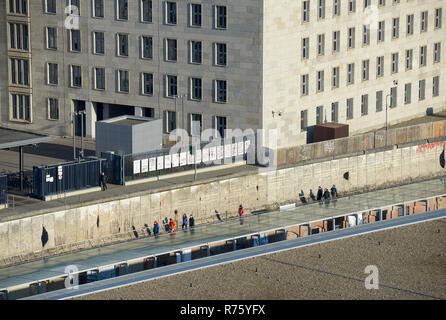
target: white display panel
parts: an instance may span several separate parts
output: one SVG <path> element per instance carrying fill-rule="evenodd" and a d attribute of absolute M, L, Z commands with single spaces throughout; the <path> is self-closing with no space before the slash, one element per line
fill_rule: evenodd
<path fill-rule="evenodd" d="M 148 163 L 149 159 L 142 159 L 141 162 L 141 173 L 149 172 L 148 171 L 149 167 L 148 169 L 149 164 Z"/>
<path fill-rule="evenodd" d="M 204 162 L 208 162 L 209 160 L 209 155 L 210 153 L 209 148 L 204 148 L 202 152 L 202 161 Z"/>
<path fill-rule="evenodd" d="M 133 174 L 139 174 L 141 171 L 141 161 L 139 160 L 134 160 L 133 163 Z"/>
<path fill-rule="evenodd" d="M 157 157 L 157 170 L 161 170 L 164 169 L 164 156 L 161 156 Z"/>
<path fill-rule="evenodd" d="M 181 152 L 180 155 L 180 166 L 184 166 L 187 165 L 187 157 L 186 152 Z"/>
<path fill-rule="evenodd" d="M 164 158 L 165 161 L 164 164 L 165 169 L 170 169 L 171 167 L 171 162 L 172 158 L 171 155 L 165 155 Z"/>
<path fill-rule="evenodd" d="M 212 161 L 216 160 L 217 155 L 216 154 L 216 147 L 210 147 L 209 150 L 209 160 Z"/>
<path fill-rule="evenodd" d="M 179 155 L 177 152 L 176 154 L 172 154 L 172 168 L 180 166 L 179 165 Z"/>
<path fill-rule="evenodd" d="M 202 155 L 201 149 L 197 149 L 199 150 L 196 150 L 195 159 L 195 163 L 197 164 L 201 163 L 202 158 L 201 154 Z"/>
<path fill-rule="evenodd" d="M 244 145 L 243 141 L 239 142 L 238 143 L 238 155 L 242 155 L 244 154 L 244 150 L 243 145 Z"/>
<path fill-rule="evenodd" d="M 154 157 L 152 158 L 150 158 L 149 161 L 149 171 L 156 171 L 156 158 Z"/>
<path fill-rule="evenodd" d="M 232 144 L 228 144 L 223 148 L 225 148 L 224 157 L 227 158 L 232 157 Z"/>
<path fill-rule="evenodd" d="M 218 160 L 223 159 L 223 157 L 224 147 L 222 146 L 217 146 L 216 148 L 217 158 Z"/>

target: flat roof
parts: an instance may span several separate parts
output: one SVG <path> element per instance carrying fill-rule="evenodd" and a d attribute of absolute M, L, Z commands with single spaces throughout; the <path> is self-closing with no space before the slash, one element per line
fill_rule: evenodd
<path fill-rule="evenodd" d="M 385 207 L 425 198 L 446 194 L 446 188 L 444 179 L 434 179 L 432 180 L 349 196 L 337 199 L 328 203 L 315 203 L 299 206 L 283 211 L 273 211 L 255 215 L 247 215 L 242 225 L 238 218 L 215 223 L 195 226 L 195 232 L 185 232 L 178 230 L 174 236 L 164 233 L 157 238 L 151 237 L 135 240 L 48 258 L 46 259 L 0 269 L 0 289 L 1 289 L 66 275 L 65 267 L 69 265 L 76 265 L 79 272 L 98 268 L 100 266 L 113 265 L 133 259 L 157 255 L 205 244 L 244 236 L 256 233 L 335 217 L 368 210 Z M 164 228 L 160 224 L 160 229 Z"/>
<path fill-rule="evenodd" d="M 48 142 L 52 140 L 52 137 L 41 134 L 39 134 L 18 130 L 0 127 L 0 150 L 5 149 L 35 144 L 44 142 Z"/>
<path fill-rule="evenodd" d="M 131 119 L 121 119 L 123 120 L 119 120 L 111 123 L 122 125 L 126 125 L 130 126 L 139 124 L 143 123 L 148 122 L 147 120 Z"/>

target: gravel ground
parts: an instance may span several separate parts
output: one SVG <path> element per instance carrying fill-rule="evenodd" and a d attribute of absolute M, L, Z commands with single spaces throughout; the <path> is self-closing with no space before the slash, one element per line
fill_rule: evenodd
<path fill-rule="evenodd" d="M 296 249 L 185 273 L 77 298 L 78 299 L 119 299 L 170 300 L 193 299 L 203 300 L 244 299 L 381 299 L 446 299 L 446 218 L 334 241 Z M 369 265 L 376 265 L 379 273 L 379 290 L 365 289 L 365 268 Z"/>

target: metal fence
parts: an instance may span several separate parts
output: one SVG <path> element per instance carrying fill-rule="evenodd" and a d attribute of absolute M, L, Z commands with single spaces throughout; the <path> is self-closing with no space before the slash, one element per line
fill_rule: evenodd
<path fill-rule="evenodd" d="M 130 181 L 176 173 L 209 167 L 240 162 L 252 158 L 255 163 L 255 135 L 249 136 L 233 137 L 230 141 L 223 139 L 217 139 L 210 142 L 200 143 L 199 146 L 187 145 L 180 147 L 167 148 L 143 153 L 122 155 L 103 152 L 100 157 L 107 159 L 104 169 L 105 174 L 110 182 L 123 185 L 125 182 Z"/>
<path fill-rule="evenodd" d="M 88 158 L 85 158 L 78 162 L 69 162 L 56 165 L 33 168 L 33 195 L 41 199 L 45 199 L 45 196 L 64 193 L 94 187 L 100 186 L 101 163 L 102 161 L 97 158 L 92 157 Z"/>
<path fill-rule="evenodd" d="M 4 205 L 7 204 L 7 176 L 5 175 L 1 175 L 0 178 L 0 205 Z"/>

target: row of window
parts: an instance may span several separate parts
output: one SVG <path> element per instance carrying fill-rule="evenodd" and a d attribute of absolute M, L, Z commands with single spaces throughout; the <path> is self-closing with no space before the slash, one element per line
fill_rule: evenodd
<path fill-rule="evenodd" d="M 383 110 L 383 106 L 393 108 L 397 106 L 397 93 L 398 87 L 391 87 L 390 94 L 385 97 L 384 98 L 383 91 L 377 91 L 375 96 L 376 108 L 376 112 L 379 112 Z M 354 98 L 348 98 L 346 101 L 346 119 L 349 120 L 353 119 L 354 115 Z M 404 104 L 411 104 L 412 100 L 412 83 L 406 83 L 404 86 Z M 369 101 L 369 94 L 361 95 L 361 116 L 365 116 L 368 115 Z M 324 106 L 316 106 L 316 124 L 320 124 L 328 119 L 324 113 Z M 418 81 L 418 100 L 421 101 L 425 99 L 426 89 L 426 79 Z M 440 80 L 439 76 L 434 76 L 432 82 L 432 97 L 439 97 Z M 339 102 L 333 102 L 331 105 L 331 122 L 338 122 L 339 108 Z M 308 128 L 308 110 L 301 110 L 301 130 L 304 131 Z M 389 105 L 387 103 L 389 99 Z"/>
<path fill-rule="evenodd" d="M 178 13 L 177 6 L 177 2 L 169 1 L 164 1 L 164 23 L 168 25 L 176 25 Z M 214 5 L 214 29 L 227 29 L 227 7 L 222 5 Z M 194 27 L 202 27 L 202 4 L 189 3 L 189 26 Z M 152 23 L 152 0 L 140 0 L 139 6 L 140 22 L 148 23 Z M 117 20 L 126 21 L 129 19 L 129 0 L 117 0 L 115 3 L 115 16 Z M 104 4 L 105 0 L 92 0 L 92 17 L 97 18 L 105 18 L 105 13 Z M 56 14 L 56 0 L 45 0 L 45 13 L 50 14 Z M 69 0 L 69 5 L 71 5 L 71 14 L 76 15 L 80 15 L 80 0 Z"/>
<path fill-rule="evenodd" d="M 356 27 L 350 27 L 347 32 L 347 48 L 351 49 L 355 48 L 356 42 Z M 317 56 L 321 56 L 325 55 L 325 34 L 317 34 Z M 332 52 L 340 52 L 340 31 L 334 31 L 332 37 Z M 370 25 L 363 25 L 362 30 L 362 45 L 366 46 L 370 45 Z M 302 44 L 301 59 L 309 59 L 309 45 L 310 38 L 308 37 L 302 39 Z M 377 37 L 377 42 L 380 43 L 385 41 L 385 21 L 378 22 Z M 392 39 L 399 38 L 399 18 L 394 18 L 392 26 Z M 413 15 L 409 15 L 408 18 L 407 34 L 413 34 Z M 421 24 L 422 31 L 427 31 L 427 24 Z M 436 24 L 437 29 L 441 27 L 441 20 L 438 20 L 438 25 Z M 426 13 L 426 17 L 424 21 L 427 23 L 427 11 L 421 13 L 423 14 Z M 441 15 L 441 7 L 440 9 L 440 17 Z"/>
<path fill-rule="evenodd" d="M 317 0 L 317 19 L 321 20 L 325 19 L 326 3 L 328 1 L 332 1 L 333 16 L 341 16 L 341 0 Z M 306 23 L 310 22 L 310 0 L 304 0 L 301 7 L 302 13 L 301 20 L 302 18 L 302 23 Z M 441 23 L 442 15 L 441 8 L 437 8 L 435 11 L 435 28 L 441 28 Z M 428 14 L 427 11 L 423 11 L 421 15 L 422 32 L 427 31 L 427 18 Z M 356 12 L 356 0 L 348 0 L 348 4 L 347 9 L 348 13 L 352 13 Z M 371 0 L 363 0 L 363 9 L 370 9 L 371 5 Z M 378 6 L 382 7 L 386 5 L 386 0 L 378 0 Z M 407 17 L 408 24 L 412 24 L 413 29 L 413 15 Z M 393 0 L 393 3 L 399 3 L 399 1 Z"/>
<path fill-rule="evenodd" d="M 350 85 L 355 83 L 355 63 L 348 63 L 346 70 L 346 85 Z M 323 92 L 325 83 L 325 70 L 321 70 L 316 72 L 316 92 Z M 331 80 L 331 89 L 339 88 L 340 66 L 332 67 Z M 369 80 L 370 66 L 370 60 L 362 60 L 361 65 L 361 80 L 365 81 Z M 305 96 L 309 94 L 309 74 L 301 75 L 301 95 Z M 405 65 L 406 71 L 413 70 L 413 48 L 405 51 Z M 380 56 L 376 58 L 376 78 L 384 76 L 384 56 Z M 423 46 L 420 46 L 419 53 L 419 67 L 423 67 L 427 65 L 427 45 Z M 399 53 L 397 52 L 391 54 L 391 73 L 394 74 L 399 72 Z M 441 58 L 441 43 L 439 42 L 433 44 L 433 63 L 439 63 Z"/>
<path fill-rule="evenodd" d="M 202 101 L 203 95 L 203 82 L 201 78 L 190 77 L 189 84 L 190 91 L 189 96 L 190 100 Z M 213 102 L 223 103 L 227 103 L 227 80 L 214 80 L 213 83 L 215 95 Z M 141 72 L 140 77 L 141 89 L 140 93 L 143 95 L 153 95 L 153 90 L 154 86 L 153 73 Z M 174 75 L 165 75 L 165 97 L 173 98 L 178 96 L 178 76 Z M 106 73 L 104 67 L 95 67 L 93 70 L 93 88 L 97 90 L 106 90 Z M 117 91 L 123 93 L 129 93 L 129 70 L 116 70 L 117 84 Z M 70 65 L 70 86 L 74 88 L 82 88 L 82 73 L 81 66 Z M 47 85 L 58 85 L 58 64 L 54 63 L 47 63 Z"/>
<path fill-rule="evenodd" d="M 203 41 L 189 40 L 189 63 L 202 64 L 203 48 Z M 178 61 L 178 43 L 177 39 L 164 38 L 164 51 L 165 61 L 174 62 Z M 213 43 L 214 61 L 214 66 L 227 66 L 227 43 Z M 152 36 L 140 36 L 140 59 L 153 59 L 153 40 Z M 122 57 L 129 57 L 129 35 L 118 33 L 116 36 L 116 55 Z M 93 39 L 93 53 L 101 55 L 105 54 L 105 39 L 104 32 L 96 31 L 92 33 Z M 69 30 L 69 35 L 70 51 L 75 52 L 81 52 L 81 34 L 79 30 Z M 57 29 L 53 27 L 46 27 L 46 39 L 46 49 L 57 49 Z"/>

